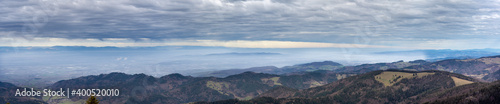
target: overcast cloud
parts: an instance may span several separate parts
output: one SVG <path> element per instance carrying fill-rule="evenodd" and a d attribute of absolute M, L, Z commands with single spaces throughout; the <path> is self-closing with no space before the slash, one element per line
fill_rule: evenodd
<path fill-rule="evenodd" d="M 331 43 L 346 44 L 359 44 L 379 46 L 386 46 L 460 49 L 465 48 L 500 48 L 491 44 L 500 44 L 500 2 L 493 0 L 360 0 L 161 0 L 157 1 L 149 0 L 140 0 L 134 1 L 122 0 L 3 0 L 0 3 L 0 38 L 13 40 L 8 42 L 0 42 L 1 45 L 17 44 L 15 40 L 22 39 L 32 40 L 36 38 L 45 38 L 84 39 L 97 39 L 103 41 L 110 41 L 109 38 L 128 39 L 132 42 L 147 40 L 152 42 L 177 40 L 195 41 L 199 40 L 222 41 L 279 41 Z M 436 47 L 436 43 L 447 42 L 445 46 Z M 473 42 L 470 44 L 462 44 L 465 42 Z"/>

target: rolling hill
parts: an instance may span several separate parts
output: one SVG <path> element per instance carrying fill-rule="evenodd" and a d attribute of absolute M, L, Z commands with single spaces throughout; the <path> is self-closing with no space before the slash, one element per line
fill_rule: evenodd
<path fill-rule="evenodd" d="M 314 62 L 302 64 L 295 65 L 291 66 L 287 66 L 280 68 L 273 66 L 253 67 L 252 68 L 240 69 L 218 70 L 220 71 L 207 72 L 196 74 L 197 76 L 204 77 L 214 76 L 215 77 L 224 77 L 249 71 L 260 73 L 276 74 L 278 75 L 291 73 L 298 72 L 310 72 L 320 70 L 335 70 L 343 67 L 343 65 L 342 64 L 330 61 L 324 61 L 322 62 Z"/>
<path fill-rule="evenodd" d="M 58 88 L 87 89 L 97 88 L 104 89 L 120 89 L 120 97 L 98 97 L 102 104 L 129 103 L 188 103 L 192 102 L 203 103 L 232 103 L 236 102 L 257 103 L 371 103 L 448 103 L 486 102 L 497 101 L 490 99 L 497 97 L 495 91 L 497 82 L 489 83 L 481 82 L 480 80 L 494 81 L 499 79 L 500 73 L 500 56 L 492 56 L 466 60 L 453 59 L 430 62 L 419 60 L 406 62 L 402 61 L 387 63 L 364 64 L 355 66 L 346 66 L 330 61 L 316 62 L 301 64 L 279 68 L 271 66 L 242 69 L 236 69 L 213 72 L 206 75 L 214 75 L 219 77 L 196 77 L 173 74 L 163 76 L 158 78 L 143 74 L 135 74 L 113 73 L 87 76 L 66 80 L 62 80 L 52 84 L 49 88 L 58 89 Z M 81 103 L 88 97 L 74 97 L 70 99 L 57 97 L 23 98 L 17 97 L 13 98 L 3 94 L 1 101 L 34 103 L 38 102 L 47 103 Z M 0 83 L 1 94 L 11 93 L 16 86 L 8 83 Z M 455 99 L 469 99 L 456 102 Z"/>
<path fill-rule="evenodd" d="M 462 74 L 464 75 L 473 77 L 479 79 L 483 79 L 489 81 L 493 81 L 498 80 L 498 76 L 500 68 L 500 56 L 491 56 L 489 57 L 483 57 L 475 59 L 467 59 L 463 60 L 455 59 L 451 59 L 434 62 L 421 65 L 416 65 L 403 68 L 403 69 L 418 70 L 439 70 Z"/>
<path fill-rule="evenodd" d="M 424 97 L 428 99 L 429 100 L 423 100 L 427 102 L 424 103 L 433 104 L 472 104 L 470 103 L 479 104 L 498 104 L 499 101 L 500 103 L 500 81 L 494 81 L 496 82 L 488 83 L 478 83 L 462 86 L 447 90 L 427 95 L 422 95 L 422 97 Z"/>
<path fill-rule="evenodd" d="M 296 90 L 288 88 L 282 88 L 278 87 L 267 92 L 262 95 L 272 95 L 257 98 L 245 101 L 233 99 L 234 100 L 228 100 L 212 102 L 196 102 L 199 103 L 225 103 L 227 102 L 232 103 L 236 102 L 241 103 L 288 103 L 311 104 L 315 103 L 319 104 L 330 103 L 370 103 L 374 104 L 393 103 L 401 103 L 418 102 L 426 97 L 418 97 L 418 96 L 447 90 L 462 86 L 465 86 L 478 81 L 472 78 L 458 74 L 441 71 L 410 71 L 392 70 L 382 71 L 380 70 L 350 77 L 325 85 L 302 90 Z"/>
<path fill-rule="evenodd" d="M 102 104 L 115 103 L 185 103 L 199 101 L 214 101 L 228 99 L 250 99 L 256 97 L 265 92 L 276 87 L 283 86 L 295 89 L 304 89 L 324 85 L 349 76 L 353 74 L 334 73 L 332 72 L 314 71 L 298 75 L 279 75 L 250 72 L 246 72 L 222 78 L 212 77 L 197 77 L 185 76 L 178 74 L 172 74 L 157 78 L 141 74 L 130 75 L 122 73 L 115 73 L 87 76 L 68 80 L 64 80 L 57 82 L 50 87 L 53 88 L 71 88 L 75 89 L 80 88 L 105 88 L 120 89 L 120 97 L 99 97 Z M 78 102 L 87 98 L 85 97 L 74 97 L 69 100 L 64 100 L 63 102 L 67 103 Z M 54 103 L 58 101 L 50 101 Z"/>
<path fill-rule="evenodd" d="M 489 56 L 491 57 L 486 57 L 466 59 L 450 59 L 433 62 L 429 62 L 424 60 L 416 60 L 407 62 L 401 61 L 394 62 L 390 63 L 384 63 L 364 64 L 352 66 L 344 66 L 338 63 L 333 62 L 329 61 L 308 63 L 291 66 L 287 66 L 279 68 L 273 66 L 257 67 L 245 69 L 238 69 L 224 70 L 212 72 L 201 76 L 211 76 L 222 77 L 230 75 L 247 71 L 251 71 L 260 73 L 279 74 L 289 75 L 298 74 L 302 74 L 308 72 L 321 70 L 334 72 L 335 73 L 343 73 L 360 74 L 378 70 L 397 69 L 416 71 L 433 70 L 439 70 L 462 74 L 468 76 L 479 79 L 482 79 L 486 81 L 495 81 L 500 79 L 500 56 Z"/>

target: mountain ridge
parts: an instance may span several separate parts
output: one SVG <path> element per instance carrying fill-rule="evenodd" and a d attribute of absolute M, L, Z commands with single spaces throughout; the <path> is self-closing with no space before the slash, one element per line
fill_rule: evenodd
<path fill-rule="evenodd" d="M 61 80 L 53 84 L 48 88 L 103 88 L 120 89 L 122 94 L 120 98 L 104 97 L 99 97 L 100 101 L 105 104 L 110 103 L 149 103 L 153 102 L 162 103 L 186 103 L 200 101 L 218 101 L 226 99 L 250 100 L 255 99 L 269 99 L 268 96 L 276 98 L 270 98 L 281 102 L 302 101 L 314 103 L 316 99 L 340 103 L 361 103 L 365 102 L 386 103 L 390 103 L 424 101 L 420 98 L 431 99 L 426 97 L 433 92 L 441 92 L 457 86 L 469 86 L 479 81 L 471 77 L 470 74 L 462 75 L 458 72 L 465 72 L 472 71 L 490 73 L 483 78 L 492 76 L 492 80 L 497 80 L 495 75 L 500 57 L 498 56 L 491 56 L 474 59 L 469 59 L 465 60 L 455 59 L 444 60 L 435 62 L 429 62 L 422 60 L 416 60 L 407 62 L 401 61 L 386 63 L 365 64 L 354 66 L 345 66 L 331 61 L 315 62 L 293 65 L 295 66 L 286 67 L 296 71 L 290 73 L 278 75 L 274 74 L 257 72 L 252 72 L 248 70 L 237 70 L 243 72 L 221 78 L 219 77 L 195 77 L 174 73 L 159 77 L 155 77 L 144 74 L 127 74 L 119 72 L 114 72 L 106 74 L 92 75 L 65 80 Z M 76 97 L 60 102 L 52 100 L 46 101 L 53 103 L 76 103 L 70 101 L 79 101 L 87 98 L 83 97 Z M 449 70 L 457 67 L 467 69 L 466 71 L 456 71 L 453 73 L 448 72 Z M 340 67 L 327 67 L 331 70 L 320 70 L 325 66 L 333 66 L 333 64 Z M 440 70 L 428 70 L 440 68 Z M 448 101 L 443 98 L 442 101 Z"/>
<path fill-rule="evenodd" d="M 270 93 L 274 92 L 281 93 L 268 96 L 262 96 L 259 98 L 255 98 L 251 100 L 227 100 L 212 102 L 213 103 L 224 103 L 228 102 L 247 103 L 254 103 L 258 102 L 263 103 L 338 103 L 367 103 L 369 102 L 374 104 L 385 103 L 408 103 L 422 100 L 423 98 L 414 97 L 422 94 L 443 91 L 457 87 L 452 77 L 457 77 L 474 82 L 478 82 L 478 81 L 463 75 L 434 70 L 422 71 L 387 70 L 380 70 L 350 77 L 325 85 L 302 90 L 297 90 L 286 88 L 281 88 L 277 87 L 278 90 L 270 90 Z M 413 78 L 404 78 L 392 86 L 386 86 L 377 80 L 377 76 L 386 72 L 394 72 L 399 74 L 395 76 L 404 76 L 405 73 L 409 73 L 410 77 L 413 74 Z M 414 74 L 425 73 L 435 73 L 431 75 L 426 75 L 419 77 Z M 210 102 L 196 102 L 202 104 L 208 103 Z M 457 85 L 460 86 L 467 86 L 465 85 Z M 289 94 L 294 93 L 296 94 Z"/>
<path fill-rule="evenodd" d="M 119 89 L 121 92 L 120 98 L 104 97 L 100 98 L 103 103 L 144 103 L 151 102 L 174 103 L 186 103 L 194 101 L 212 101 L 235 98 L 242 99 L 250 99 L 256 97 L 270 89 L 281 86 L 285 86 L 297 89 L 303 89 L 326 84 L 338 80 L 338 76 L 342 76 L 346 77 L 351 75 L 349 75 L 338 73 L 316 73 L 312 72 L 308 74 L 298 75 L 291 75 L 287 76 L 263 73 L 246 72 L 221 78 L 213 77 L 196 77 L 186 76 L 179 74 L 170 74 L 157 78 L 143 74 L 132 74 L 134 75 L 114 72 L 109 74 L 105 74 L 86 76 L 68 80 L 62 80 L 55 83 L 49 88 L 106 88 Z M 71 101 L 76 101 L 85 98 L 83 97 L 74 97 Z"/>

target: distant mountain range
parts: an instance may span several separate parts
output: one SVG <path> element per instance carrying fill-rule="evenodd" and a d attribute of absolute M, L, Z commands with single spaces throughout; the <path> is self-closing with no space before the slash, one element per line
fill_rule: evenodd
<path fill-rule="evenodd" d="M 287 66 L 280 68 L 273 66 L 255 67 L 244 69 L 234 69 L 215 71 L 211 72 L 207 72 L 196 74 L 197 76 L 206 77 L 210 76 L 219 77 L 225 77 L 231 75 L 238 74 L 243 72 L 250 71 L 259 73 L 278 74 L 278 75 L 283 74 L 289 74 L 295 72 L 305 72 L 310 71 L 308 72 L 319 70 L 333 70 L 338 69 L 343 67 L 343 65 L 335 62 L 329 61 L 324 61 L 322 62 L 316 62 L 301 64 L 291 66 Z"/>
<path fill-rule="evenodd" d="M 195 75 L 203 77 L 213 76 L 216 77 L 224 77 L 244 72 L 249 71 L 260 73 L 264 73 L 282 75 L 288 75 L 301 74 L 305 72 L 311 72 L 321 70 L 326 71 L 330 71 L 338 73 L 354 73 L 358 74 L 372 71 L 376 70 L 397 69 L 415 65 L 422 65 L 430 62 L 422 60 L 414 60 L 416 61 L 403 62 L 405 61 L 400 61 L 389 63 L 361 64 L 363 65 L 349 66 L 343 66 L 342 64 L 330 61 L 316 62 L 301 64 L 291 66 L 287 66 L 280 68 L 273 66 L 255 67 L 244 69 L 234 69 L 224 70 L 209 72 L 200 73 Z"/>
<path fill-rule="evenodd" d="M 500 56 L 492 56 L 488 57 L 484 57 L 475 59 L 466 59 L 462 60 L 458 59 L 451 59 L 428 63 L 421 65 L 410 66 L 408 67 L 403 68 L 403 69 L 414 70 L 440 70 L 447 71 L 473 77 L 479 79 L 481 79 L 489 81 L 494 81 L 499 79 L 500 74 L 499 69 L 500 71 Z"/>
<path fill-rule="evenodd" d="M 246 53 L 232 52 L 230 53 L 220 53 L 208 54 L 205 56 L 248 56 L 263 55 L 283 55 L 279 53 L 262 52 L 260 52 Z"/>
<path fill-rule="evenodd" d="M 482 79 L 488 81 L 494 81 L 500 79 L 500 56 L 488 56 L 490 57 L 485 57 L 470 59 L 450 59 L 433 62 L 429 62 L 424 60 L 416 60 L 407 62 L 401 61 L 394 62 L 390 63 L 386 63 L 364 64 L 353 66 L 344 66 L 341 64 L 331 61 L 315 62 L 291 66 L 287 66 L 279 68 L 273 66 L 257 67 L 245 69 L 234 69 L 217 71 L 200 74 L 200 76 L 208 76 L 223 77 L 247 71 L 262 73 L 276 74 L 281 75 L 289 75 L 300 74 L 306 72 L 311 72 L 321 70 L 331 71 L 337 73 L 348 73 L 359 74 L 379 70 L 396 69 L 417 71 L 430 70 L 440 70 L 452 72 L 461 74 L 479 79 Z"/>
<path fill-rule="evenodd" d="M 397 55 L 404 55 L 421 54 L 426 56 L 426 61 L 436 61 L 448 59 L 464 59 L 477 58 L 481 57 L 499 55 L 500 53 L 500 49 L 492 49 L 486 48 L 488 49 L 479 49 L 457 50 L 446 49 L 432 50 L 418 50 L 400 51 L 396 51 L 376 52 L 373 54 Z M 112 46 L 104 47 L 97 47 L 75 46 L 54 46 L 52 47 L 0 47 L 0 52 L 11 52 L 34 51 L 94 51 L 98 50 L 115 51 L 146 51 L 165 50 L 169 50 L 181 48 L 186 49 L 205 49 L 209 48 L 214 49 L 219 49 L 223 47 L 212 47 L 190 46 L 167 46 L 145 47 L 110 47 Z M 252 55 L 284 55 L 280 53 L 270 52 L 230 52 L 228 53 L 220 53 L 206 54 L 206 56 L 214 56 L 235 55 L 245 56 Z"/>
<path fill-rule="evenodd" d="M 396 55 L 407 55 L 418 54 L 422 54 L 426 56 L 426 61 L 431 61 L 431 62 L 449 59 L 471 59 L 489 56 L 499 55 L 500 53 L 500 49 L 477 49 L 461 50 L 457 50 L 444 49 L 440 50 L 421 50 L 401 51 L 397 51 L 379 52 L 375 53 L 377 54 Z"/>

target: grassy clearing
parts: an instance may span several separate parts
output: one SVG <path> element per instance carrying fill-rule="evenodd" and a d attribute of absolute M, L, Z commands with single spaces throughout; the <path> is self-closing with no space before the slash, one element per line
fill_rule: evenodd
<path fill-rule="evenodd" d="M 42 99 L 44 101 L 48 101 L 50 97 L 46 96 L 43 96 Z"/>
<path fill-rule="evenodd" d="M 224 93 L 223 90 L 224 89 L 225 89 L 229 88 L 229 84 L 231 83 L 225 82 L 221 82 L 207 81 L 206 86 L 217 91 L 222 94 L 228 95 L 228 93 Z"/>
<path fill-rule="evenodd" d="M 451 77 L 453 80 L 455 84 L 455 86 L 459 86 L 469 84 L 474 83 L 474 82 L 462 79 L 455 77 Z"/>
<path fill-rule="evenodd" d="M 253 98 L 253 96 L 240 97 L 236 96 L 235 96 L 237 99 L 242 100 L 249 100 Z"/>
<path fill-rule="evenodd" d="M 207 81 L 206 86 L 217 91 L 222 94 L 227 95 L 233 94 L 234 97 L 240 100 L 249 100 L 253 98 L 253 96 L 246 96 L 240 97 L 242 96 L 235 96 L 237 95 L 233 92 L 229 90 L 226 89 L 230 89 L 229 88 L 230 83 L 226 82 L 219 82 L 211 81 Z M 270 78 L 270 80 L 278 80 L 279 78 L 280 77 L 276 78 L 272 77 L 274 78 Z M 224 90 L 225 88 L 226 90 Z"/>
<path fill-rule="evenodd" d="M 67 99 L 67 97 L 57 96 L 44 96 L 41 98 L 45 101 L 52 100 L 56 100 Z"/>
<path fill-rule="evenodd" d="M 283 85 L 280 83 L 278 83 L 278 81 L 280 77 L 273 77 L 270 79 L 274 81 L 274 85 Z"/>
<path fill-rule="evenodd" d="M 310 85 L 310 88 L 320 86 L 324 85 L 322 84 L 317 81 L 315 81 L 313 80 Z"/>
<path fill-rule="evenodd" d="M 337 74 L 336 78 L 337 76 L 337 80 L 339 80 L 347 77 L 347 75 L 345 74 Z"/>
<path fill-rule="evenodd" d="M 74 102 L 69 99 L 66 101 L 64 101 L 58 104 L 85 104 L 85 101 L 87 100 L 82 100 L 74 101 Z"/>
<path fill-rule="evenodd" d="M 431 75 L 435 73 L 423 72 L 419 73 L 415 73 L 397 72 L 391 72 L 385 71 L 387 72 L 383 72 L 380 74 L 375 76 L 375 79 L 380 82 L 384 84 L 384 86 L 392 86 L 393 84 L 398 82 L 405 78 L 416 78 L 414 77 L 420 78 L 424 76 Z"/>
<path fill-rule="evenodd" d="M 52 96 L 53 97 L 48 96 L 44 96 L 42 97 L 43 101 L 48 102 L 57 102 L 57 104 L 84 104 L 86 100 L 87 99 L 76 100 L 78 101 L 71 101 L 73 100 L 66 98 L 68 97 L 64 97 Z"/>
<path fill-rule="evenodd" d="M 279 83 L 278 82 L 280 78 L 281 77 L 273 77 L 271 78 L 262 78 L 261 80 L 264 82 L 271 81 L 269 80 L 273 81 L 273 86 L 276 85 L 281 85 L 283 84 Z"/>
<path fill-rule="evenodd" d="M 483 58 L 478 60 L 481 61 L 487 64 L 500 64 L 500 58 Z"/>

